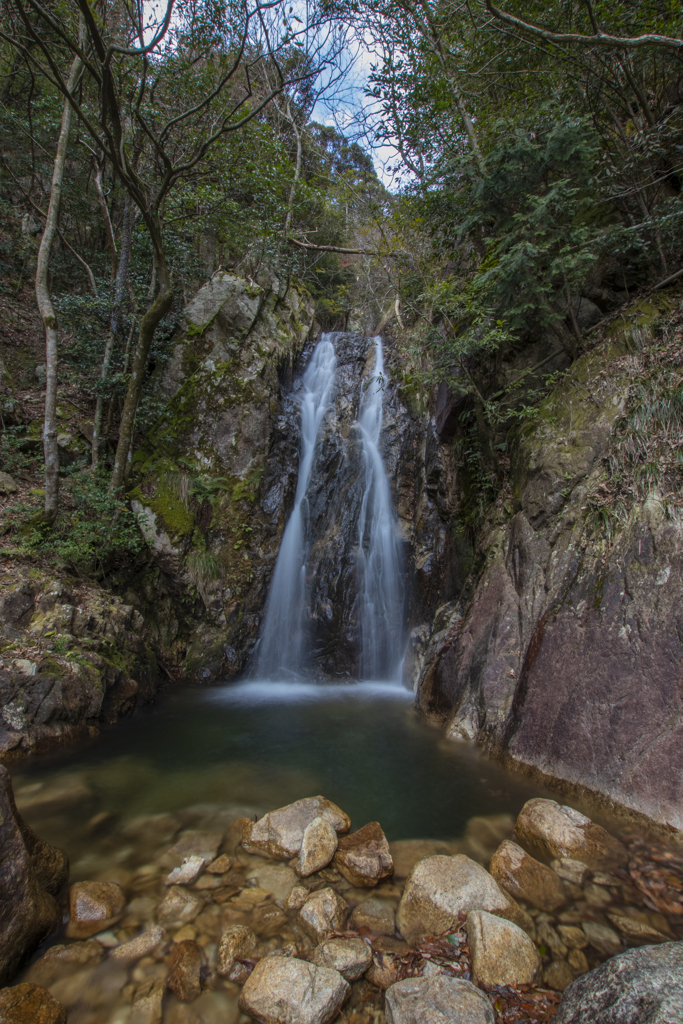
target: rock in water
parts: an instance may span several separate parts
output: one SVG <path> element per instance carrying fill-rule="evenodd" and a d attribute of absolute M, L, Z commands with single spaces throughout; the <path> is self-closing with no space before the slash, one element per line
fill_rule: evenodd
<path fill-rule="evenodd" d="M 67 1020 L 66 1009 L 52 997 L 49 991 L 37 985 L 29 983 L 22 983 L 13 987 L 4 989 L 0 993 L 0 1021 L 4 1024 L 66 1024 Z"/>
<path fill-rule="evenodd" d="M 203 908 L 203 901 L 193 893 L 180 886 L 172 886 L 166 896 L 157 909 L 157 918 L 160 923 L 171 926 L 175 924 L 179 925 L 191 923 Z"/>
<path fill-rule="evenodd" d="M 472 977 L 475 985 L 516 987 L 532 983 L 541 964 L 540 957 L 534 944 L 524 931 L 515 924 L 484 911 L 472 911 L 467 915 L 466 928 L 467 936 L 472 956 Z"/>
<path fill-rule="evenodd" d="M 337 834 L 333 826 L 324 817 L 318 816 L 304 830 L 296 871 L 301 877 L 306 877 L 320 870 L 328 865 L 332 859 L 337 849 Z"/>
<path fill-rule="evenodd" d="M 300 851 L 305 830 L 317 817 L 322 817 L 329 822 L 337 833 L 347 832 L 350 827 L 350 820 L 343 811 L 330 801 L 321 796 L 317 796 L 300 800 L 265 815 L 258 821 L 246 828 L 242 840 L 242 846 L 248 852 L 276 859 L 288 859 L 297 855 Z"/>
<path fill-rule="evenodd" d="M 566 989 L 554 1024 L 679 1024 L 683 1019 L 683 942 L 672 942 L 657 946 L 646 946 L 624 952 L 577 979 Z"/>
<path fill-rule="evenodd" d="M 522 842 L 538 850 L 549 859 L 565 857 L 588 863 L 623 861 L 626 857 L 626 851 L 622 844 L 604 829 L 579 812 L 567 806 L 561 806 L 551 799 L 535 798 L 525 804 L 517 819 L 515 830 Z"/>
<path fill-rule="evenodd" d="M 252 930 L 244 925 L 236 925 L 223 932 L 219 946 L 217 968 L 218 973 L 223 976 L 228 976 L 233 968 L 237 960 L 249 959 L 255 953 L 258 943 L 258 938 Z"/>
<path fill-rule="evenodd" d="M 387 1024 L 495 1024 L 494 1012 L 486 995 L 469 982 L 444 976 L 410 978 L 391 985 L 386 992 L 385 1011 Z"/>
<path fill-rule="evenodd" d="M 156 926 L 123 944 L 112 949 L 109 955 L 115 959 L 134 961 L 151 953 L 162 940 L 164 936 L 164 930 L 159 926 Z"/>
<path fill-rule="evenodd" d="M 348 906 L 343 898 L 330 888 L 326 888 L 315 892 L 305 901 L 299 912 L 299 919 L 302 926 L 309 936 L 319 943 L 335 932 L 342 930 L 348 913 Z"/>
<path fill-rule="evenodd" d="M 396 915 L 393 905 L 385 900 L 372 897 L 357 905 L 351 914 L 350 923 L 354 929 L 366 928 L 379 934 L 388 935 L 393 935 L 396 927 Z"/>
<path fill-rule="evenodd" d="M 70 919 L 66 933 L 69 938 L 87 938 L 108 928 L 122 916 L 125 906 L 125 895 L 118 883 L 83 881 L 71 886 L 69 897 Z"/>
<path fill-rule="evenodd" d="M 316 947 L 311 956 L 312 962 L 318 966 L 331 968 L 337 971 L 348 981 L 354 981 L 361 977 L 368 969 L 372 961 L 371 947 L 361 938 L 336 938 L 327 940 Z"/>
<path fill-rule="evenodd" d="M 516 843 L 506 840 L 500 846 L 491 859 L 489 869 L 492 876 L 512 897 L 522 899 L 542 910 L 551 913 L 566 902 L 566 893 L 561 880 L 555 871 L 531 857 Z"/>
<path fill-rule="evenodd" d="M 42 841 L 23 820 L 16 809 L 10 775 L 6 768 L 0 765 L 0 848 L 3 852 L 0 867 L 0 985 L 6 983 L 16 972 L 22 962 L 60 921 L 61 915 L 56 899 L 68 878 L 68 861 L 65 854 Z"/>
<path fill-rule="evenodd" d="M 450 928 L 457 927 L 459 914 L 475 910 L 485 910 L 513 921 L 523 927 L 531 927 L 525 913 L 499 886 L 483 867 L 463 855 L 451 857 L 439 855 L 421 860 L 413 870 L 407 881 L 397 916 L 398 929 L 409 943 L 426 934 L 438 935 Z"/>
<path fill-rule="evenodd" d="M 260 961 L 244 985 L 239 1001 L 240 1010 L 264 1024 L 326 1024 L 334 1018 L 340 1009 L 349 990 L 349 985 L 337 971 L 324 967 L 319 967 L 304 961 L 282 957 L 270 957 Z"/>
<path fill-rule="evenodd" d="M 342 875 L 355 886 L 370 887 L 375 885 L 384 878 L 393 873 L 393 863 L 388 843 L 379 822 L 371 822 L 356 832 L 343 837 L 339 841 L 333 864 Z"/>
<path fill-rule="evenodd" d="M 188 1003 L 197 998 L 201 993 L 200 982 L 201 955 L 199 946 L 193 940 L 184 940 L 175 944 L 169 959 L 169 967 L 170 971 L 166 985 L 180 1001 Z"/>

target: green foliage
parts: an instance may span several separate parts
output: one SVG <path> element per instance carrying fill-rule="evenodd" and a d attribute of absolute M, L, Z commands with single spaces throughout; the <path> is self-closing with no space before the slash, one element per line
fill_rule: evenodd
<path fill-rule="evenodd" d="M 142 549 L 142 540 L 135 516 L 127 504 L 108 493 L 108 481 L 104 476 L 79 473 L 67 478 L 62 489 L 62 513 L 52 529 L 42 524 L 34 506 L 19 503 L 6 510 L 10 517 L 23 519 L 23 525 L 17 531 L 24 552 L 38 555 L 50 563 L 66 565 L 80 571 L 106 571 L 117 557 L 135 554 Z"/>

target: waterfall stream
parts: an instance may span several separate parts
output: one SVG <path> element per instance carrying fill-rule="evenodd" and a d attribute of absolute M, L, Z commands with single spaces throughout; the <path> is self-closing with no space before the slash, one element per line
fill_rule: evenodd
<path fill-rule="evenodd" d="M 309 541 L 307 526 L 308 511 L 306 497 L 312 471 L 317 438 L 323 421 L 331 403 L 337 362 L 334 347 L 328 335 L 323 335 L 314 352 L 303 378 L 303 393 L 301 401 L 301 429 L 302 437 L 299 470 L 294 505 L 284 532 L 269 591 L 263 629 L 257 655 L 256 675 L 260 678 L 273 679 L 283 676 L 299 676 L 304 665 L 307 616 L 306 583 L 306 558 Z"/>
<path fill-rule="evenodd" d="M 322 629 L 342 638 L 350 654 L 349 669 L 330 673 L 368 680 L 397 680 L 403 653 L 403 593 L 397 524 L 385 468 L 379 448 L 386 384 L 382 338 L 373 338 L 371 350 L 359 335 L 323 335 L 301 380 L 301 450 L 294 506 L 285 527 L 269 591 L 253 675 L 260 680 L 300 679 L 314 669 L 320 672 L 319 651 L 329 649 L 329 640 L 320 641 Z M 356 355 L 349 359 L 349 339 Z M 336 407 L 335 416 L 327 416 Z"/>
<path fill-rule="evenodd" d="M 386 381 L 381 337 L 374 338 L 375 364 L 361 399 L 357 427 L 361 442 L 364 476 L 362 501 L 358 524 L 358 553 L 357 557 L 358 589 L 356 602 L 360 637 L 360 674 L 362 679 L 391 679 L 396 676 L 403 657 L 402 627 L 403 607 L 397 528 L 386 471 L 378 448 L 383 418 L 383 400 Z"/>

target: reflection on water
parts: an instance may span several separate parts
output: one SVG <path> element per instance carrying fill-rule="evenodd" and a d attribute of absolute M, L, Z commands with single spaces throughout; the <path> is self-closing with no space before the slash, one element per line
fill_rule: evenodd
<path fill-rule="evenodd" d="M 167 812 L 197 804 L 229 805 L 247 813 L 260 813 L 307 795 L 322 793 L 347 811 L 356 827 L 370 820 L 380 821 L 389 839 L 420 837 L 458 838 L 471 816 L 517 812 L 528 797 L 540 794 L 540 789 L 507 773 L 466 744 L 446 743 L 416 716 L 409 694 L 399 686 L 380 683 L 329 686 L 300 683 L 245 682 L 210 689 L 178 688 L 168 692 L 153 708 L 104 731 L 90 742 L 16 766 L 14 773 L 19 802 L 27 819 L 50 841 L 63 846 L 76 861 L 90 841 L 91 821 L 98 815 L 123 820 L 142 814 Z M 62 801 L 49 795 L 61 786 L 65 791 Z"/>

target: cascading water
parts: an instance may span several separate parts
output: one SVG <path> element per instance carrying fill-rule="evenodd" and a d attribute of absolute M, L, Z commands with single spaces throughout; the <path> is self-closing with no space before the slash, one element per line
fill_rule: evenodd
<path fill-rule="evenodd" d="M 306 578 L 306 559 L 309 541 L 307 528 L 308 510 L 306 497 L 313 467 L 316 444 L 320 428 L 331 403 L 337 362 L 334 347 L 327 335 L 323 335 L 315 350 L 303 377 L 303 393 L 301 401 L 301 427 L 302 439 L 298 478 L 294 505 L 284 532 L 267 600 L 264 624 L 257 655 L 256 674 L 258 678 L 269 679 L 300 674 L 305 662 L 305 647 L 307 619 Z"/>
<path fill-rule="evenodd" d="M 403 598 L 401 580 L 401 563 L 396 524 L 386 472 L 378 447 L 383 419 L 383 400 L 386 381 L 381 337 L 374 338 L 375 366 L 361 398 L 357 427 L 361 442 L 364 478 L 362 482 L 363 494 L 358 523 L 358 544 L 357 563 L 358 585 L 355 610 L 360 634 L 360 676 L 364 679 L 392 679 L 397 675 L 403 658 Z"/>

